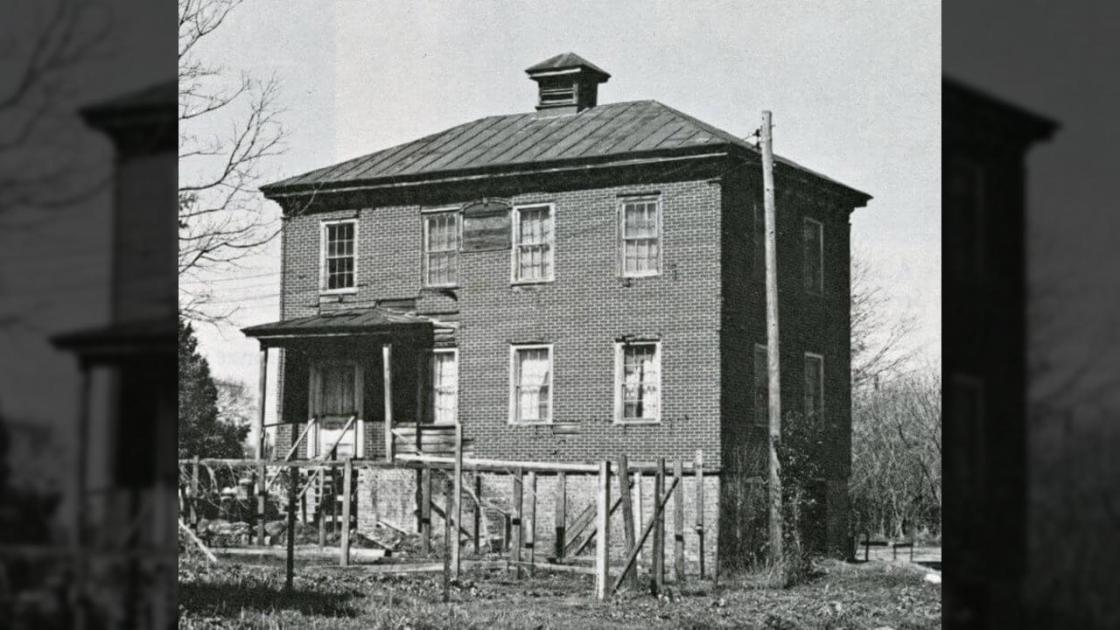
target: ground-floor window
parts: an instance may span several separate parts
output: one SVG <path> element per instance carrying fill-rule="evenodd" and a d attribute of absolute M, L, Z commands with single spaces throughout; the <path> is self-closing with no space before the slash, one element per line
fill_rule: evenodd
<path fill-rule="evenodd" d="M 433 368 L 432 380 L 433 394 L 434 421 L 438 423 L 455 424 L 458 420 L 458 351 L 454 349 L 440 349 L 433 352 L 432 364 Z"/>
<path fill-rule="evenodd" d="M 552 345 L 516 345 L 511 347 L 511 384 L 510 421 L 516 423 L 544 423 L 552 421 Z"/>
<path fill-rule="evenodd" d="M 616 344 L 616 422 L 659 422 L 661 414 L 661 370 L 660 343 L 655 341 L 649 342 L 628 342 Z"/>

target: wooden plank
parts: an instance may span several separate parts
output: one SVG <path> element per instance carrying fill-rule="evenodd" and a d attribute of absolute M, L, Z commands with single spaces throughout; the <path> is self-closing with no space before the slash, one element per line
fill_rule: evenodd
<path fill-rule="evenodd" d="M 326 473 L 325 469 L 320 469 L 317 474 L 318 478 L 318 495 L 319 501 L 317 507 L 318 517 L 318 544 L 320 548 L 325 547 L 326 543 L 326 513 L 325 509 L 327 499 L 326 496 L 326 485 L 325 483 Z"/>
<path fill-rule="evenodd" d="M 762 156 L 765 245 L 765 298 L 767 333 L 768 395 L 768 464 L 769 544 L 771 565 L 776 567 L 782 565 L 782 550 L 783 544 L 781 507 L 782 495 L 777 446 L 780 442 L 781 434 L 780 353 L 777 254 L 777 229 L 770 111 L 763 111 L 760 132 L 760 145 Z"/>
<path fill-rule="evenodd" d="M 285 591 L 290 593 L 293 587 L 294 569 L 294 546 L 296 526 L 295 509 L 298 487 L 297 470 L 289 470 L 286 542 L 286 572 Z"/>
<path fill-rule="evenodd" d="M 217 562 L 217 558 L 213 552 L 204 544 L 192 530 L 183 523 L 181 519 L 179 521 L 179 528 L 181 531 L 185 532 L 189 540 L 199 548 L 208 561 L 213 562 Z"/>
<path fill-rule="evenodd" d="M 588 536 L 568 555 L 575 556 L 583 552 L 596 538 L 596 531 L 593 527 L 588 534 Z M 613 504 L 611 505 L 608 516 L 613 516 L 621 504 L 621 497 L 615 499 Z"/>
<path fill-rule="evenodd" d="M 652 552 L 652 574 L 654 595 L 662 593 L 664 588 L 664 511 L 659 509 L 654 519 L 655 525 Z M 662 494 L 664 486 L 665 475 L 664 458 L 659 458 L 659 465 L 654 482 L 654 493 L 655 499 L 659 505 L 663 502 Z"/>
<path fill-rule="evenodd" d="M 431 553 L 431 512 L 432 494 L 431 489 L 432 478 L 431 469 L 425 468 L 421 470 L 421 492 L 420 515 L 420 526 L 421 548 L 422 553 L 426 555 Z"/>
<path fill-rule="evenodd" d="M 608 594 L 609 566 L 608 562 L 609 542 L 609 523 L 610 501 L 609 462 L 603 460 L 600 464 L 596 497 L 596 530 L 597 534 L 596 551 L 596 599 L 605 600 Z"/>
<path fill-rule="evenodd" d="M 263 461 L 258 468 L 257 480 L 256 485 L 258 498 L 257 503 L 257 542 L 258 546 L 265 546 L 265 516 L 267 489 L 266 484 L 266 467 Z"/>
<path fill-rule="evenodd" d="M 639 536 L 635 550 L 630 553 L 623 567 L 622 571 L 616 579 L 611 589 L 612 593 L 618 589 L 622 582 L 625 574 L 635 562 L 638 554 L 637 552 L 645 542 L 654 529 L 660 515 L 662 514 L 668 499 L 676 488 L 675 481 L 670 487 L 664 500 L 659 500 L 655 496 L 653 512 L 650 519 L 646 524 L 640 536 Z"/>
<path fill-rule="evenodd" d="M 453 575 L 457 580 L 460 576 L 460 556 L 461 546 L 458 532 L 461 527 L 462 465 L 462 428 L 461 424 L 455 424 L 455 463 L 453 473 L 451 502 L 450 507 L 453 531 L 456 533 L 450 549 Z"/>
<path fill-rule="evenodd" d="M 342 504 L 342 528 L 340 538 L 340 566 L 349 566 L 350 550 L 350 520 L 352 489 L 352 476 L 353 472 L 352 459 L 348 457 L 344 469 L 343 481 Z"/>
<path fill-rule="evenodd" d="M 522 576 L 522 570 L 520 564 L 521 559 L 522 531 L 522 482 L 523 472 L 521 468 L 517 468 L 512 478 L 512 490 L 513 516 L 511 522 L 511 537 L 509 553 L 512 574 L 519 580 Z"/>
<path fill-rule="evenodd" d="M 683 583 L 685 578 L 684 551 L 684 503 L 683 480 L 683 462 L 677 458 L 674 469 L 674 484 L 683 490 L 676 492 L 674 499 L 674 562 L 673 571 L 674 581 L 679 585 Z"/>
<path fill-rule="evenodd" d="M 540 560 L 530 563 L 524 560 L 520 564 L 531 568 L 533 567 L 564 572 L 568 572 L 589 575 L 595 575 L 596 571 L 594 567 L 587 567 L 569 564 L 562 564 Z"/>
<path fill-rule="evenodd" d="M 560 472 L 593 474 L 597 471 L 593 464 L 513 461 L 468 457 L 464 456 L 463 470 L 502 473 L 507 473 L 509 469 L 520 467 L 525 471 L 534 470 L 540 473 L 555 473 Z M 354 464 L 356 468 L 383 470 L 391 470 L 404 468 L 419 469 L 426 465 L 436 469 L 450 469 L 454 463 L 454 457 L 410 454 L 399 456 L 392 462 L 371 459 L 355 460 Z M 341 466 L 341 461 L 295 459 L 287 462 L 280 461 L 232 458 L 200 458 L 200 464 L 210 466 L 228 466 L 236 468 L 254 468 L 265 462 L 268 466 L 290 468 L 313 468 Z M 654 474 L 657 466 L 639 462 L 630 462 L 631 471 L 646 474 Z M 191 459 L 180 460 L 180 464 L 191 464 Z M 685 473 L 692 472 L 691 464 L 686 466 Z M 463 444 L 470 444 L 472 440 L 466 439 Z M 760 483 L 762 478 L 750 478 Z M 712 474 L 719 471 L 714 469 L 708 472 Z"/>
<path fill-rule="evenodd" d="M 482 521 L 482 483 L 481 476 L 476 474 L 473 478 L 474 486 L 474 495 L 475 499 L 472 512 L 473 520 L 472 534 L 473 550 L 477 556 L 480 552 L 480 529 Z"/>
<path fill-rule="evenodd" d="M 564 555 L 564 543 L 566 528 L 567 499 L 566 486 L 566 473 L 560 471 L 557 475 L 555 502 L 554 528 L 555 532 L 554 547 L 554 556 L 558 561 L 563 559 Z"/>
<path fill-rule="evenodd" d="M 623 528 L 625 537 L 627 554 L 633 551 L 636 540 L 636 533 L 634 529 L 634 519 L 628 462 L 627 456 L 623 453 L 619 459 L 618 477 L 620 488 L 620 498 L 622 502 Z M 636 568 L 627 572 L 632 587 L 637 590 L 637 573 Z"/>
<path fill-rule="evenodd" d="M 528 566 L 530 578 L 534 576 L 533 564 L 535 560 L 536 508 L 536 501 L 537 479 L 535 470 L 528 473 L 528 505 L 526 513 L 525 536 L 525 541 L 524 545 L 528 552 Z"/>
<path fill-rule="evenodd" d="M 259 386 L 259 409 L 257 421 L 257 433 L 256 456 L 258 460 L 265 460 L 265 444 L 266 444 L 264 427 L 266 411 L 267 391 L 267 381 L 268 347 L 262 346 L 260 351 Z M 263 476 L 260 483 L 264 483 Z"/>
<path fill-rule="evenodd" d="M 449 519 L 445 513 L 444 524 L 444 556 L 443 579 L 443 602 L 448 602 L 450 594 L 451 560 L 451 555 L 450 551 L 452 544 L 452 525 Z M 445 480 L 444 487 L 444 494 L 450 502 L 452 490 L 452 484 L 450 480 Z M 449 511 L 452 506 L 448 505 Z M 456 547 L 458 542 L 456 537 Z"/>
<path fill-rule="evenodd" d="M 633 472 L 633 482 L 634 498 L 633 503 L 635 510 L 635 517 L 634 521 L 635 529 L 635 537 L 639 536 L 642 529 L 643 519 L 643 507 L 642 493 L 643 477 L 640 472 Z M 641 545 L 639 542 L 636 556 L 639 560 L 642 555 Z M 637 564 L 635 564 L 634 571 L 636 577 L 639 570 Z"/>
<path fill-rule="evenodd" d="M 694 467 L 696 499 L 695 529 L 697 534 L 698 542 L 699 575 L 702 580 L 705 576 L 705 565 L 704 504 L 705 498 L 703 474 L 703 449 L 697 449 L 695 457 Z"/>
<path fill-rule="evenodd" d="M 392 344 L 381 344 L 382 354 L 383 390 L 385 447 L 386 455 L 386 461 L 391 462 L 395 459 L 393 449 L 394 443 L 392 431 L 393 427 L 393 411 L 391 374 Z"/>

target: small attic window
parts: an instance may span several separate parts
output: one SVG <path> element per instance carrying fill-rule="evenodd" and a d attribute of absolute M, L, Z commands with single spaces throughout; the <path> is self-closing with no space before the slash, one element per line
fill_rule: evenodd
<path fill-rule="evenodd" d="M 569 85 L 567 86 L 551 88 L 541 88 L 539 94 L 541 106 L 558 105 L 562 105 L 575 103 L 576 93 L 574 86 Z"/>

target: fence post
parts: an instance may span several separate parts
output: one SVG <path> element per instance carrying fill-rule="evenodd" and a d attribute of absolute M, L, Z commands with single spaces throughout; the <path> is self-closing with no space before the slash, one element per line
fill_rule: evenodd
<path fill-rule="evenodd" d="M 595 558 L 596 582 L 596 599 L 606 600 L 609 581 L 609 566 L 608 562 L 609 542 L 609 515 L 610 509 L 609 486 L 609 462 L 604 460 L 599 465 L 596 512 L 596 554 Z"/>
<path fill-rule="evenodd" d="M 340 566 L 344 567 L 349 566 L 350 546 L 350 521 L 352 486 L 352 457 L 347 457 L 344 464 L 342 503 L 342 525 L 340 541 Z"/>
<path fill-rule="evenodd" d="M 522 576 L 521 559 L 520 555 L 522 542 L 522 483 L 523 473 L 521 468 L 516 468 L 513 477 L 512 499 L 513 503 L 513 516 L 511 524 L 511 539 L 509 553 L 512 574 L 519 580 Z"/>
<path fill-rule="evenodd" d="M 192 526 L 196 526 L 198 522 L 198 511 L 197 507 L 199 502 L 198 496 L 199 490 L 199 476 L 200 458 L 196 454 L 192 461 L 192 470 L 190 484 L 190 522 Z"/>
<path fill-rule="evenodd" d="M 639 537 L 643 527 L 642 489 L 643 483 L 643 477 L 641 471 L 637 471 L 633 473 L 633 494 L 637 496 L 633 503 L 635 518 L 635 535 Z M 639 541 L 634 568 L 635 580 L 638 576 L 638 561 L 642 556 L 641 542 Z"/>
<path fill-rule="evenodd" d="M 419 517 L 420 523 L 421 545 L 422 553 L 426 555 L 431 553 L 431 526 L 432 476 L 431 469 L 426 465 L 421 469 L 420 510 Z"/>
<path fill-rule="evenodd" d="M 267 488 L 266 476 L 267 472 L 263 459 L 258 468 L 258 474 L 257 491 L 258 495 L 257 508 L 257 539 L 258 546 L 265 546 L 265 519 Z"/>
<path fill-rule="evenodd" d="M 318 514 L 319 540 L 319 548 L 325 547 L 326 543 L 326 508 L 327 504 L 325 479 L 326 475 L 326 468 L 320 468 L 316 470 L 318 475 L 317 481 L 318 487 L 318 504 L 317 508 Z"/>
<path fill-rule="evenodd" d="M 618 475 L 620 496 L 623 514 L 623 529 L 625 537 L 627 554 L 632 552 L 636 543 L 636 534 L 634 530 L 634 519 L 628 462 L 627 456 L 623 453 L 619 459 L 619 466 Z M 624 578 L 628 578 L 633 589 L 637 592 L 638 586 L 638 580 L 636 567 L 627 570 Z"/>
<path fill-rule="evenodd" d="M 554 551 L 555 561 L 559 562 L 563 559 L 564 553 L 564 546 L 566 531 L 566 509 L 567 505 L 566 494 L 566 473 L 562 471 L 557 473 L 557 482 L 555 500 L 555 511 L 554 522 L 555 536 Z"/>
<path fill-rule="evenodd" d="M 665 460 L 663 456 L 658 459 L 654 483 L 654 517 L 655 521 L 653 530 L 652 567 L 653 576 L 652 576 L 655 593 L 659 594 L 663 591 L 664 583 L 664 529 L 665 512 L 662 506 L 664 499 L 663 495 L 665 476 Z"/>
<path fill-rule="evenodd" d="M 455 424 L 454 459 L 451 501 L 448 507 L 447 517 L 451 520 L 452 532 L 451 540 L 452 544 L 450 550 L 453 574 L 456 579 L 460 578 L 461 563 L 460 559 L 461 549 L 460 532 L 461 528 L 462 470 L 462 424 Z"/>
<path fill-rule="evenodd" d="M 676 489 L 674 496 L 674 581 L 679 585 L 683 583 L 685 578 L 684 553 L 684 500 L 683 461 L 678 458 L 675 463 L 674 472 L 674 478 Z"/>
<path fill-rule="evenodd" d="M 286 592 L 291 592 L 293 587 L 294 561 L 295 519 L 295 503 L 297 499 L 297 488 L 296 469 L 289 468 L 289 485 L 287 515 L 286 550 L 286 579 L 285 586 Z"/>
<path fill-rule="evenodd" d="M 705 576 L 705 550 L 704 527 L 704 491 L 703 468 L 703 453 L 700 448 L 696 452 L 694 466 L 694 472 L 696 487 L 696 504 L 695 527 L 698 538 L 699 575 L 702 580 Z"/>
<path fill-rule="evenodd" d="M 528 473 L 528 484 L 529 490 L 527 514 L 525 530 L 525 546 L 528 550 L 528 560 L 529 564 L 528 571 L 530 577 L 535 576 L 535 569 L 534 565 L 535 559 L 536 494 L 537 486 L 537 479 L 535 470 Z"/>
<path fill-rule="evenodd" d="M 482 488 L 481 476 L 476 472 L 473 477 L 474 483 L 474 491 L 475 500 L 473 514 L 473 549 L 476 556 L 480 553 L 480 529 L 482 514 L 482 506 L 481 502 Z"/>
<path fill-rule="evenodd" d="M 452 525 L 450 521 L 450 500 L 453 483 L 449 480 L 445 480 L 444 489 L 444 495 L 447 499 L 444 506 L 444 555 L 443 578 L 443 601 L 448 603 L 450 594 L 451 557 L 450 550 L 452 542 Z M 458 532 L 455 532 L 456 539 Z"/>

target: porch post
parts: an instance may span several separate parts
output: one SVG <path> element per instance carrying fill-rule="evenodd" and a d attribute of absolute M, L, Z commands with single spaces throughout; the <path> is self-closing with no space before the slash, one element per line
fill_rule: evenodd
<path fill-rule="evenodd" d="M 265 459 L 265 416 L 266 410 L 268 347 L 261 344 L 260 363 L 259 386 L 260 397 L 258 418 L 257 425 L 257 434 L 256 457 L 259 461 Z"/>
<path fill-rule="evenodd" d="M 386 343 L 381 346 L 382 352 L 384 415 L 384 424 L 386 461 L 392 462 L 394 458 L 393 446 L 394 442 L 392 433 L 393 425 L 391 371 L 392 345 Z"/>

